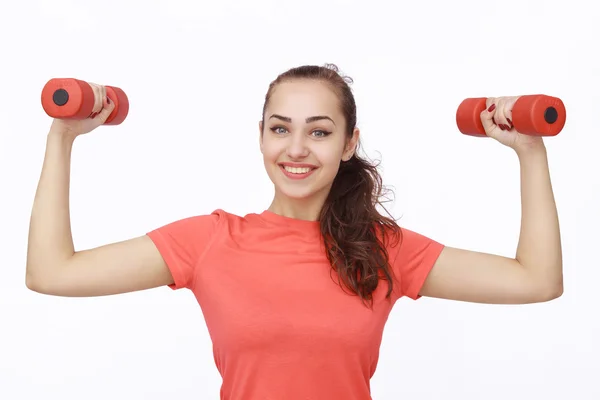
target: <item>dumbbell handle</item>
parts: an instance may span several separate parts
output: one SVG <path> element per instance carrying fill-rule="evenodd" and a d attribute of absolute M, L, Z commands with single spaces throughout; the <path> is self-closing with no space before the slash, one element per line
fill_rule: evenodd
<path fill-rule="evenodd" d="M 95 97 L 94 92 L 90 84 L 85 81 L 73 78 L 53 78 L 48 81 L 42 89 L 41 98 L 42 107 L 48 116 L 59 119 L 84 119 L 89 117 L 92 113 L 95 102 Z M 107 96 L 116 106 L 103 125 L 117 125 L 122 123 L 126 118 L 129 112 L 129 104 L 128 97 L 122 89 L 112 86 L 105 86 L 106 90 Z"/>
<path fill-rule="evenodd" d="M 564 127 L 566 120 L 566 111 L 564 103 L 558 98 L 540 94 L 520 96 L 512 107 L 512 122 L 515 129 L 520 133 L 533 136 L 556 136 Z M 456 115 L 456 121 L 459 131 L 465 135 L 478 136 L 487 136 L 483 127 L 480 114 L 486 109 L 486 97 L 481 98 L 468 98 L 462 101 L 457 110 Z"/>

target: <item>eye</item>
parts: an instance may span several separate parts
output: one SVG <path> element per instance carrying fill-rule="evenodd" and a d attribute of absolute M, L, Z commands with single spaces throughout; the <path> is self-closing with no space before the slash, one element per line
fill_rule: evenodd
<path fill-rule="evenodd" d="M 277 134 L 283 134 L 287 132 L 285 128 L 280 126 L 277 126 L 270 129 L 270 130 Z"/>
<path fill-rule="evenodd" d="M 312 132 L 313 135 L 317 137 L 322 138 L 327 136 L 331 134 L 331 132 L 322 130 L 316 130 Z"/>
<path fill-rule="evenodd" d="M 310 134 L 318 138 L 323 138 L 331 134 L 331 132 L 317 129 L 318 130 L 312 130 Z M 280 126 L 276 126 L 269 129 L 275 133 L 275 134 L 282 135 L 288 133 L 289 133 L 285 127 Z"/>

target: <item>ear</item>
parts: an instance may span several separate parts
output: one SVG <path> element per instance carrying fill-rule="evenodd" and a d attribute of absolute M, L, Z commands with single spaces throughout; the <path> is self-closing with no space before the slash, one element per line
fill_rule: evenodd
<path fill-rule="evenodd" d="M 263 124 L 262 120 L 260 121 L 259 122 L 259 144 L 261 153 L 263 153 Z"/>
<path fill-rule="evenodd" d="M 345 162 L 351 159 L 354 154 L 355 154 L 360 135 L 360 130 L 357 128 L 355 128 L 352 135 L 351 139 L 347 142 L 346 147 L 342 156 L 342 160 Z"/>

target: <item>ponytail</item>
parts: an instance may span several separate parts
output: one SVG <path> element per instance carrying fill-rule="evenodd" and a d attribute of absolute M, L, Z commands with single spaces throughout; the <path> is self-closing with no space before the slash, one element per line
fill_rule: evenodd
<path fill-rule="evenodd" d="M 380 214 L 377 209 L 383 194 L 382 179 L 376 165 L 359 156 L 358 147 L 349 161 L 342 161 L 320 215 L 320 228 L 324 241 L 327 256 L 333 271 L 337 272 L 338 281 L 342 287 L 348 289 L 366 304 L 372 306 L 373 294 L 381 280 L 388 280 L 387 298 L 391 295 L 393 288 L 393 273 L 388 260 L 387 239 L 398 239 L 400 230 L 394 219 Z M 338 96 L 346 124 L 346 140 L 351 138 L 357 121 L 355 100 L 349 85 L 352 80 L 339 74 L 336 66 L 330 64 L 323 67 L 315 66 L 303 66 L 291 69 L 278 76 L 271 84 L 267 93 L 263 110 L 263 115 L 274 87 L 283 81 L 297 79 L 314 79 L 327 82 Z"/>
<path fill-rule="evenodd" d="M 393 274 L 388 262 L 387 241 L 390 237 L 390 231 L 396 239 L 399 230 L 394 219 L 380 214 L 377 209 L 383 190 L 382 180 L 376 165 L 371 163 L 355 154 L 349 161 L 342 163 L 321 212 L 320 224 L 328 258 L 342 285 L 361 298 L 364 303 L 372 303 L 372 295 L 382 278 L 388 282 L 387 296 L 389 297 L 393 289 Z"/>

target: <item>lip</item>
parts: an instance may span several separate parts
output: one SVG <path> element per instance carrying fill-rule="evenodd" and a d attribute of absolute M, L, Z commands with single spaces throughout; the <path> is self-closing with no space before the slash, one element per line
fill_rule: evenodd
<path fill-rule="evenodd" d="M 317 166 L 311 164 L 301 163 L 299 163 L 283 162 L 278 164 L 281 166 L 293 167 L 298 168 L 308 168 L 315 169 L 318 167 Z"/>
<path fill-rule="evenodd" d="M 302 163 L 294 163 L 284 162 L 278 164 L 283 174 L 287 177 L 294 180 L 300 180 L 305 179 L 311 175 L 318 167 L 314 165 L 310 164 Z M 291 173 L 285 169 L 286 165 L 287 167 L 306 168 L 310 168 L 309 172 L 301 174 Z"/>

